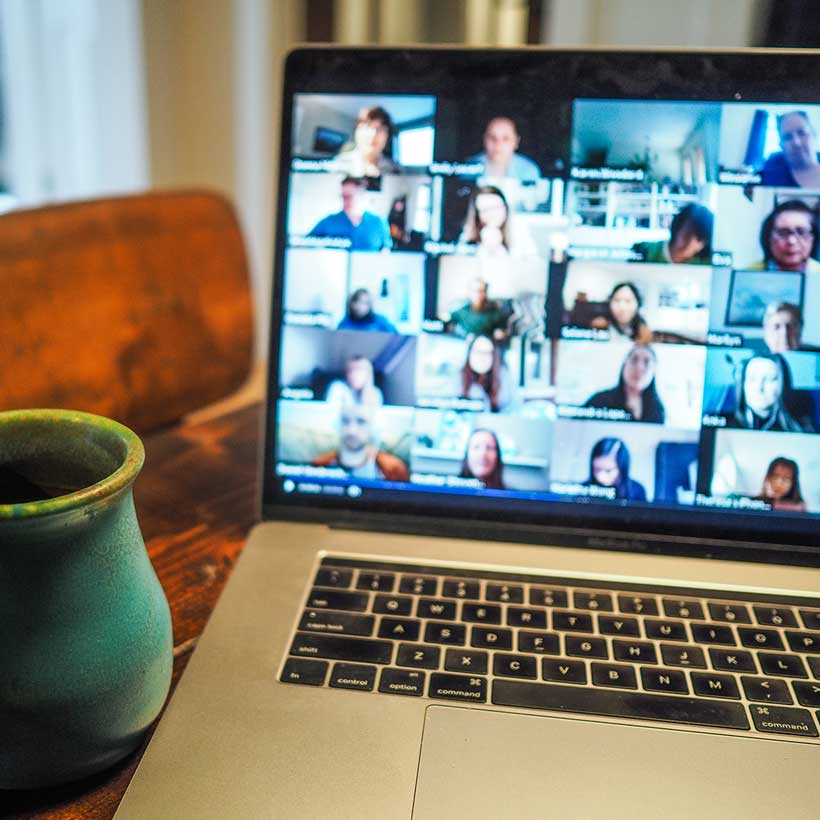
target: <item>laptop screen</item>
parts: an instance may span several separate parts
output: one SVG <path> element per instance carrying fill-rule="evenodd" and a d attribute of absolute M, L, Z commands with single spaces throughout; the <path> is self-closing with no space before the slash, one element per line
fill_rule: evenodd
<path fill-rule="evenodd" d="M 317 50 L 296 52 L 289 59 L 283 123 L 265 500 L 292 508 L 421 513 L 499 521 L 743 538 L 808 545 L 820 514 L 820 181 L 818 68 L 805 57 L 579 53 Z"/>

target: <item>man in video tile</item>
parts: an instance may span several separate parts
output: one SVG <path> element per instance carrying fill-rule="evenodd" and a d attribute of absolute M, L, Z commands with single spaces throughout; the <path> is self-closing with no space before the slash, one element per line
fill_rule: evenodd
<path fill-rule="evenodd" d="M 374 442 L 374 419 L 375 409 L 372 405 L 356 404 L 349 404 L 342 408 L 340 419 L 340 441 L 339 448 L 314 458 L 311 464 L 322 467 L 341 467 L 350 475 L 362 479 L 383 480 L 405 482 L 409 480 L 409 471 L 405 463 L 396 456 L 379 449 Z"/>
<path fill-rule="evenodd" d="M 491 337 L 499 341 L 506 337 L 506 330 L 510 314 L 497 302 L 488 298 L 488 283 L 484 280 L 479 278 L 473 281 L 469 302 L 453 312 L 447 324 L 447 330 L 461 336 L 481 335 Z"/>
<path fill-rule="evenodd" d="M 469 162 L 481 162 L 484 166 L 483 176 L 494 178 L 511 178 L 521 181 L 537 181 L 541 175 L 539 167 L 533 160 L 518 152 L 521 139 L 515 121 L 507 116 L 496 116 L 489 120 L 486 126 L 483 138 L 484 151 L 469 158 Z"/>
<path fill-rule="evenodd" d="M 309 236 L 320 238 L 349 239 L 351 243 L 350 250 L 377 251 L 392 249 L 392 241 L 386 221 L 377 215 L 365 209 L 367 190 L 367 181 L 359 177 L 346 176 L 341 183 L 342 210 L 322 218 L 310 231 Z"/>
<path fill-rule="evenodd" d="M 801 349 L 801 341 L 803 325 L 802 312 L 798 306 L 787 302 L 772 302 L 766 308 L 763 319 L 763 339 L 770 353 L 777 354 Z"/>
<path fill-rule="evenodd" d="M 817 153 L 816 132 L 806 112 L 802 110 L 795 110 L 777 117 L 777 125 L 782 151 L 774 153 L 767 158 L 761 173 L 763 184 L 769 186 L 782 186 L 812 188 L 820 188 L 820 154 Z"/>

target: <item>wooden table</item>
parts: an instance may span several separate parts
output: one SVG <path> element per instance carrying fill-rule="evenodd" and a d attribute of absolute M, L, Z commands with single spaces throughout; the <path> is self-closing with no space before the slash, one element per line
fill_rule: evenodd
<path fill-rule="evenodd" d="M 146 460 L 144 469 L 135 486 L 135 502 L 148 552 L 169 601 L 173 621 L 174 641 L 173 689 L 183 671 L 254 522 L 257 500 L 257 453 L 262 405 L 255 405 L 197 424 L 184 424 L 145 438 Z M 25 792 L 0 792 L 0 818 L 18 819 L 43 818 L 66 820 L 108 820 L 114 815 L 147 744 L 148 737 L 139 750 L 118 765 L 97 776 L 69 786 Z"/>

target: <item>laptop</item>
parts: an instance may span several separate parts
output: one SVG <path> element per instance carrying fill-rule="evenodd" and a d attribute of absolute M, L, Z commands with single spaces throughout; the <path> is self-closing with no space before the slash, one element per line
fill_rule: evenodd
<path fill-rule="evenodd" d="M 289 54 L 285 75 L 261 523 L 255 528 L 117 813 L 119 820 L 154 818 L 455 818 L 581 817 L 816 818 L 820 737 L 820 264 L 818 258 L 820 62 L 816 53 L 307 48 Z"/>

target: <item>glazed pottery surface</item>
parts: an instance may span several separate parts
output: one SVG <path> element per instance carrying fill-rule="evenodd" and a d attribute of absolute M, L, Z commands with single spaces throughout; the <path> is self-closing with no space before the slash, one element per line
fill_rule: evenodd
<path fill-rule="evenodd" d="M 172 631 L 167 601 L 146 552 L 133 504 L 132 486 L 145 458 L 142 443 L 132 431 L 114 421 L 90 414 L 59 410 L 29 410 L 0 413 L 0 788 L 36 788 L 67 782 L 104 769 L 134 750 L 163 705 L 169 689 L 172 669 Z"/>

